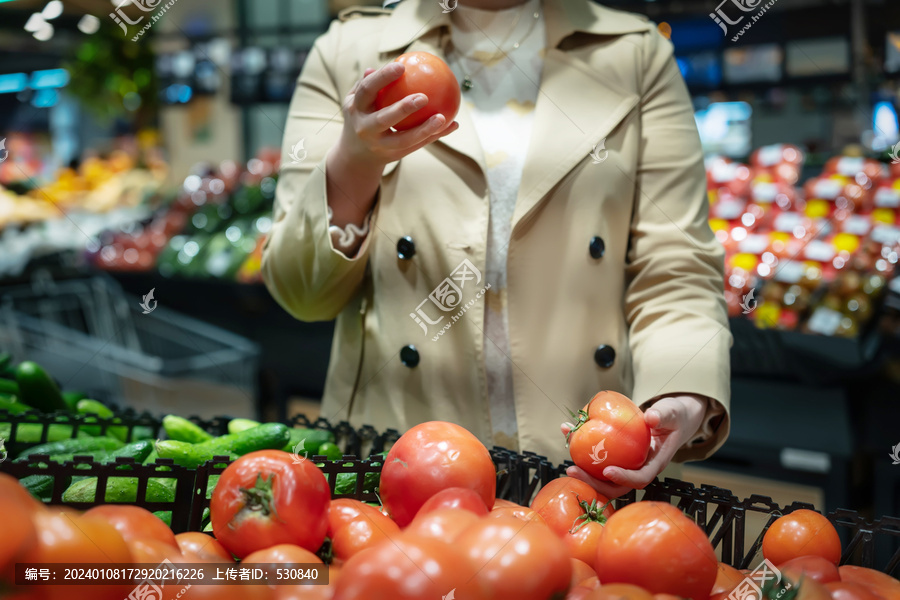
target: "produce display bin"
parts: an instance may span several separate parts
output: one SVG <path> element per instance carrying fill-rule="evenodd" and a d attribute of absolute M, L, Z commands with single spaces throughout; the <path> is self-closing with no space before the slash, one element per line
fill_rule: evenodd
<path fill-rule="evenodd" d="M 65 388 L 80 390 L 99 400 L 158 413 L 166 413 L 185 409 L 210 416 L 223 413 L 249 417 L 257 414 L 256 395 L 259 347 L 247 339 L 167 309 L 159 299 L 149 303 L 153 310 L 145 314 L 140 299 L 125 296 L 115 282 L 106 277 L 38 283 L 30 286 L 5 290 L 0 308 L 0 345 L 20 360 L 32 360 L 44 366 Z"/>

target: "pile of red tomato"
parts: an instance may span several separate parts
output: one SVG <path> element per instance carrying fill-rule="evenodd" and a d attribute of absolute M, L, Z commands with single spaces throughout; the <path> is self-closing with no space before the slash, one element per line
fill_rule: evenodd
<path fill-rule="evenodd" d="M 203 533 L 174 534 L 151 513 L 133 506 L 101 506 L 82 513 L 59 507 L 47 508 L 34 500 L 10 477 L 0 476 L 0 512 L 4 517 L 4 533 L 0 547 L 0 596 L 24 600 L 119 600 L 130 596 L 128 586 L 47 586 L 9 587 L 14 563 L 159 563 L 166 558 L 174 563 L 265 563 L 303 565 L 328 563 L 328 585 L 224 585 L 164 586 L 162 599 L 327 600 L 725 600 L 733 597 L 748 574 L 719 562 L 704 530 L 669 503 L 642 501 L 614 510 L 608 500 L 582 481 L 564 476 L 541 489 L 528 508 L 495 497 L 496 471 L 488 451 L 469 431 L 447 422 L 427 422 L 412 429 L 399 439 L 385 458 L 380 488 L 383 507 L 348 499 L 331 500 L 326 477 L 314 464 L 278 450 L 259 451 L 237 459 L 222 473 L 210 505 L 214 537 Z M 900 600 L 900 581 L 873 570 L 839 565 L 841 545 L 832 523 L 815 511 L 799 510 L 777 519 L 764 536 L 762 553 L 782 574 L 765 589 L 761 600 Z"/>

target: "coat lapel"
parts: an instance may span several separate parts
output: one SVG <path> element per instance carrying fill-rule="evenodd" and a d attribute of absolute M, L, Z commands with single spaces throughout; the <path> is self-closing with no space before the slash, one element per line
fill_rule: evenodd
<path fill-rule="evenodd" d="M 648 30 L 648 23 L 584 0 L 545 0 L 543 4 L 548 44 L 543 66 L 541 88 L 536 104 L 533 127 L 512 225 L 514 230 L 560 180 L 592 151 L 639 103 L 638 95 L 610 84 L 603 76 L 607 62 L 616 58 L 598 50 L 592 53 L 591 65 L 558 47 L 567 36 L 577 31 L 609 36 Z"/>

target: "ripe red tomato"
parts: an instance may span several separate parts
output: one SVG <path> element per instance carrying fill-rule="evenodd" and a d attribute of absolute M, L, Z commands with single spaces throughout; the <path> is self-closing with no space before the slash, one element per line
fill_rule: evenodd
<path fill-rule="evenodd" d="M 43 507 L 37 506 L 37 501 L 20 485 L 16 479 L 0 472 L 0 513 L 3 519 L 3 534 L 0 546 L 0 589 L 4 580 L 14 581 L 14 564 L 20 561 L 21 557 L 34 548 L 37 542 L 37 531 L 32 520 L 32 515 L 39 511 L 44 511 Z"/>
<path fill-rule="evenodd" d="M 654 596 L 644 589 L 636 585 L 619 583 L 603 584 L 587 597 L 587 600 L 654 600 Z"/>
<path fill-rule="evenodd" d="M 583 586 L 573 586 L 566 595 L 564 600 L 585 600 L 590 597 L 594 590 L 592 588 Z"/>
<path fill-rule="evenodd" d="M 459 589 L 471 576 L 470 569 L 462 553 L 456 547 L 441 541 L 404 534 L 396 538 L 367 549 L 350 558 L 344 565 L 335 587 L 334 600 L 419 600 L 425 598 L 442 598 L 455 589 L 461 598 L 477 598 L 459 593 Z"/>
<path fill-rule="evenodd" d="M 575 558 L 571 558 L 570 563 L 572 566 L 572 576 L 570 580 L 570 583 L 573 588 L 590 578 L 596 576 L 594 569 L 587 563 L 581 560 Z"/>
<path fill-rule="evenodd" d="M 900 598 L 900 581 L 888 575 L 872 569 L 849 565 L 842 565 L 838 569 L 841 581 L 858 583 L 883 596 L 887 599 L 892 600 L 896 598 Z"/>
<path fill-rule="evenodd" d="M 292 454 L 278 450 L 263 450 L 244 455 L 229 465 L 221 475 L 211 498 L 210 514 L 214 535 L 227 550 L 241 558 L 257 550 L 284 543 L 295 544 L 313 552 L 318 550 L 325 538 L 330 491 L 327 480 L 320 470 L 309 461 L 294 463 Z"/>
<path fill-rule="evenodd" d="M 468 510 L 440 508 L 425 514 L 420 513 L 404 531 L 423 537 L 441 540 L 452 544 L 464 530 L 479 520 L 478 516 Z"/>
<path fill-rule="evenodd" d="M 448 422 L 432 421 L 415 426 L 400 437 L 392 447 L 385 459 L 380 482 L 381 497 L 384 507 L 401 528 L 407 526 L 418 511 L 430 497 L 447 488 L 460 487 L 471 489 L 478 493 L 486 506 L 493 506 L 495 501 L 496 481 L 496 469 L 489 452 L 475 436 L 460 426 Z"/>
<path fill-rule="evenodd" d="M 826 583 L 825 586 L 831 595 L 832 600 L 887 600 L 885 598 L 863 585 L 853 582 L 844 582 L 838 581 Z"/>
<path fill-rule="evenodd" d="M 337 530 L 332 537 L 332 549 L 334 557 L 341 561 L 345 561 L 362 550 L 376 545 L 386 540 L 396 537 L 401 532 L 396 523 L 380 512 L 375 515 L 363 514 Z"/>
<path fill-rule="evenodd" d="M 405 71 L 398 79 L 388 84 L 378 92 L 375 102 L 375 107 L 380 110 L 395 103 L 412 94 L 423 93 L 428 97 L 428 103 L 423 107 L 399 122 L 393 127 L 399 131 L 410 129 L 422 124 L 435 114 L 443 114 L 448 124 L 454 119 L 459 110 L 461 99 L 460 86 L 450 67 L 440 58 L 430 53 L 419 51 L 402 54 L 394 60 L 404 65 Z"/>
<path fill-rule="evenodd" d="M 517 507 L 522 506 L 511 501 L 500 498 L 496 498 L 492 508 L 509 507 Z"/>
<path fill-rule="evenodd" d="M 183 532 L 175 536 L 177 544 L 185 556 L 196 557 L 202 561 L 219 562 L 234 562 L 232 555 L 214 538 L 210 535 L 200 532 Z"/>
<path fill-rule="evenodd" d="M 603 471 L 606 467 L 613 466 L 631 470 L 640 468 L 645 462 L 649 451 L 651 438 L 650 431 L 639 408 L 627 396 L 611 391 L 598 392 L 579 414 L 579 418 L 568 438 L 569 452 L 576 465 L 595 478 L 604 480 Z"/>
<path fill-rule="evenodd" d="M 787 574 L 783 574 L 782 578 L 768 594 L 773 598 L 778 598 L 783 600 L 785 597 L 792 598 L 792 600 L 831 600 L 831 596 L 825 585 L 818 582 L 811 578 L 804 576 L 797 577 Z"/>
<path fill-rule="evenodd" d="M 141 507 L 126 505 L 101 505 L 84 512 L 85 516 L 96 516 L 109 522 L 117 529 L 125 540 L 152 538 L 176 548 L 179 548 L 173 531 L 159 518 L 151 512 Z"/>
<path fill-rule="evenodd" d="M 518 506 L 516 507 L 505 507 L 495 508 L 485 517 L 489 519 L 513 517 L 526 522 L 535 522 L 547 526 L 546 520 L 533 510 L 527 507 Z"/>
<path fill-rule="evenodd" d="M 777 566 L 791 559 L 803 556 L 814 555 L 823 557 L 837 566 L 841 557 L 841 546 L 839 537 L 834 527 L 826 517 L 812 510 L 799 509 L 781 517 L 774 521 L 764 535 L 762 546 L 763 556 Z"/>
<path fill-rule="evenodd" d="M 629 583 L 637 585 L 652 593 L 668 593 L 695 600 L 708 600 L 717 576 L 718 562 L 711 544 L 702 529 L 671 504 L 662 502 L 640 501 L 617 510 L 607 522 L 600 538 L 595 568 L 601 583 Z"/>
<path fill-rule="evenodd" d="M 603 532 L 603 525 L 597 522 L 586 522 L 579 525 L 577 530 L 566 534 L 562 536 L 563 541 L 571 557 L 587 562 L 595 560 L 598 551 L 600 538 Z"/>
<path fill-rule="evenodd" d="M 489 513 L 488 507 L 484 503 L 480 495 L 471 489 L 455 487 L 445 489 L 438 492 L 426 501 L 418 511 L 417 516 L 442 508 L 456 508 L 469 511 L 479 516 L 483 516 Z"/>
<path fill-rule="evenodd" d="M 745 577 L 745 575 L 730 565 L 725 563 L 719 562 L 717 568 L 717 575 L 710 595 L 713 596 L 719 594 L 728 595 Z"/>
<path fill-rule="evenodd" d="M 547 526 L 534 522 L 526 522 L 510 517 L 499 517 L 480 520 L 460 535 L 454 545 L 464 551 L 475 574 L 472 581 L 474 594 L 495 600 L 520 600 L 524 598 L 537 598 L 546 599 L 564 596 L 570 585 L 572 567 L 562 542 Z M 460 593 L 460 598 L 467 597 Z"/>
<path fill-rule="evenodd" d="M 329 505 L 327 518 L 328 522 L 326 533 L 327 537 L 332 538 L 339 529 L 357 519 L 362 515 L 376 515 L 375 518 L 387 516 L 375 507 L 358 500 L 348 498 L 334 499 Z"/>
<path fill-rule="evenodd" d="M 779 570 L 784 574 L 791 574 L 798 578 L 804 575 L 821 583 L 827 583 L 840 581 L 840 575 L 837 567 L 830 561 L 820 556 L 811 555 L 798 557 L 787 561 L 779 565 Z"/>
<path fill-rule="evenodd" d="M 22 562 L 33 563 L 98 563 L 102 565 L 125 564 L 133 562 L 133 558 L 128 546 L 120 534 L 112 525 L 97 517 L 87 517 L 75 514 L 70 511 L 48 511 L 36 512 L 33 516 L 34 524 L 39 533 L 35 547 L 23 557 Z M 128 596 L 134 585 L 78 585 L 78 597 L 94 600 L 120 600 Z M 73 594 L 70 586 L 56 585 L 29 586 L 29 590 L 44 600 L 71 600 Z"/>
<path fill-rule="evenodd" d="M 560 477 L 544 486 L 537 494 L 531 504 L 531 508 L 540 514 L 549 526 L 559 535 L 564 535 L 582 523 L 590 519 L 586 518 L 588 508 L 594 503 L 602 507 L 610 501 L 584 482 L 570 477 Z M 613 514 L 614 510 L 610 504 L 602 513 L 595 515 L 601 524 L 605 523 L 606 519 Z"/>

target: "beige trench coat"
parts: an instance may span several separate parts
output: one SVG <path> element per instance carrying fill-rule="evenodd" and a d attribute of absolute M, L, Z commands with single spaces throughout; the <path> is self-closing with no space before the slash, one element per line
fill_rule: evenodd
<path fill-rule="evenodd" d="M 672 47 L 645 18 L 595 5 L 587 0 L 543 0 L 548 42 L 531 140 L 513 218 L 508 257 L 508 316 L 519 446 L 559 461 L 569 458 L 558 426 L 602 389 L 626 393 L 639 405 L 666 393 L 696 393 L 729 405 L 730 336 L 723 297 L 723 250 L 710 231 L 703 159 L 689 96 L 675 62 Z M 403 0 L 392 12 L 369 8 L 345 12 L 316 43 L 300 76 L 287 121 L 273 227 L 263 255 L 263 275 L 272 294 L 286 310 L 302 321 L 338 319 L 321 413 L 328 419 L 402 430 L 429 419 L 460 423 L 488 444 L 492 442 L 483 348 L 485 268 L 489 213 L 485 160 L 465 104 L 458 115 L 459 131 L 386 167 L 372 219 L 372 230 L 357 257 L 350 259 L 334 248 L 328 232 L 325 157 L 342 129 L 341 101 L 367 67 L 379 67 L 405 51 L 424 50 L 443 57 L 450 19 L 437 0 Z M 726 439 L 730 422 L 724 418 L 709 443 L 681 450 L 675 460 L 702 459 Z"/>

